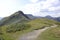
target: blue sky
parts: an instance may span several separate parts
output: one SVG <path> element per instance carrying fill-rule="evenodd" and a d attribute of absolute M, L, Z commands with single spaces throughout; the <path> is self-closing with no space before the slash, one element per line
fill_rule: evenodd
<path fill-rule="evenodd" d="M 60 0 L 0 0 L 0 17 L 5 17 L 10 15 L 17 11 L 21 10 L 26 14 L 31 14 L 37 16 L 44 16 L 49 15 L 55 17 L 59 17 L 60 15 Z"/>

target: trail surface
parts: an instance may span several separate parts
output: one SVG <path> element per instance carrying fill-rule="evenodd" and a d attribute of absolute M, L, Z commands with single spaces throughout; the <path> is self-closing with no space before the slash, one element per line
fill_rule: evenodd
<path fill-rule="evenodd" d="M 58 25 L 53 25 L 55 26 L 48 27 L 42 28 L 44 29 L 35 30 L 26 34 L 22 35 L 18 40 L 34 40 L 43 32 L 49 28 L 56 27 Z"/>

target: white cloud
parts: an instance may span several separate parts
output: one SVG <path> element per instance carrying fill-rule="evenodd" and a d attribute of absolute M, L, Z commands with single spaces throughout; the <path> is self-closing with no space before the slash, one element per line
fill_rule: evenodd
<path fill-rule="evenodd" d="M 24 11 L 24 13 L 26 13 L 26 14 L 32 14 L 37 16 L 38 15 L 38 16 L 46 16 L 46 15 L 51 15 L 51 16 L 60 16 L 60 6 L 59 6 L 60 4 L 59 3 L 60 3 L 60 1 L 59 0 L 29 0 L 30 1 L 30 3 L 28 3 L 22 7 L 22 6 L 20 6 L 20 4 L 17 2 L 17 0 L 3 0 L 2 1 L 0 0 L 0 15 L 1 17 L 7 16 L 18 10 L 21 10 Z M 41 12 L 41 11 L 45 10 L 46 12 Z M 58 5 L 58 6 L 55 6 L 55 5 Z M 26 1 L 24 0 L 24 1 Z M 48 9 L 46 10 L 46 9 Z M 22 5 L 22 4 L 21 4 Z M 49 11 L 49 12 L 48 11 Z M 3 15 L 4 14 L 4 15 Z"/>
<path fill-rule="evenodd" d="M 53 5 L 57 4 L 58 5 L 59 2 L 59 0 L 44 0 L 44 1 L 39 1 L 38 3 L 37 0 L 35 0 L 35 3 L 34 0 L 29 0 L 32 1 L 33 3 L 31 3 L 24 6 L 23 10 L 26 14 L 29 14 L 29 13 L 34 15 L 38 15 L 38 16 L 46 16 L 47 15 L 55 16 L 56 17 L 59 16 L 58 14 L 60 14 L 59 11 L 60 10 L 60 6 L 57 6 L 57 7 L 54 6 Z M 47 9 L 49 12 L 46 11 L 46 12 L 39 12 L 42 11 L 42 8 L 44 10 Z M 57 14 L 58 13 L 58 14 Z M 57 15 L 56 14 L 57 14 Z"/>
<path fill-rule="evenodd" d="M 57 14 L 52 13 L 54 14 L 50 14 L 50 16 L 55 17 L 60 17 L 60 13 L 55 13 Z"/>
<path fill-rule="evenodd" d="M 60 10 L 60 6 L 56 7 L 52 7 L 48 8 L 49 11 L 53 11 Z"/>
<path fill-rule="evenodd" d="M 18 10 L 18 6 L 16 1 L 18 0 L 0 0 L 0 17 L 3 17 L 8 16 L 12 14 L 14 14 L 12 13 Z"/>
<path fill-rule="evenodd" d="M 34 14 L 40 11 L 41 7 L 40 9 L 40 4 L 39 3 L 35 3 L 33 4 L 29 4 L 25 5 L 23 9 L 22 10 L 27 14 Z"/>
<path fill-rule="evenodd" d="M 39 0 L 29 0 L 30 2 L 35 3 Z"/>
<path fill-rule="evenodd" d="M 39 2 L 43 5 L 42 7 L 43 9 L 47 9 L 51 7 L 55 4 L 59 2 L 58 0 L 45 0 L 47 1 L 43 1 Z"/>

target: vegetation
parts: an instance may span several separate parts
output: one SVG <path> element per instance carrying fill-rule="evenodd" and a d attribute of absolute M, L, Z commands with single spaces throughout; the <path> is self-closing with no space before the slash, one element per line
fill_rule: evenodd
<path fill-rule="evenodd" d="M 29 22 L 27 23 L 31 25 L 33 30 L 36 29 L 40 29 L 45 27 L 49 27 L 53 25 L 59 23 L 53 20 L 51 20 L 44 18 L 39 18 L 41 19 L 36 19 Z"/>
<path fill-rule="evenodd" d="M 25 33 L 29 32 L 33 30 L 37 30 L 45 27 L 49 27 L 57 22 L 55 22 L 55 21 L 42 18 L 41 19 L 37 19 L 29 21 L 30 22 L 26 22 L 22 23 L 24 22 L 21 23 L 17 22 L 19 23 L 15 23 L 8 25 L 6 25 L 1 27 L 2 31 L 3 34 L 1 35 L 4 40 L 14 40 L 21 35 Z M 51 23 L 50 24 L 50 22 L 51 22 Z"/>
<path fill-rule="evenodd" d="M 22 31 L 30 28 L 31 26 L 29 24 L 21 23 L 23 24 L 19 23 L 15 23 L 17 24 L 12 24 L 8 26 L 6 31 L 10 33 L 11 32 Z"/>
<path fill-rule="evenodd" d="M 3 30 L 0 30 L 1 32 L 0 31 L 1 38 L 0 36 L 1 40 L 3 39 L 4 40 L 14 40 L 19 36 L 24 33 L 26 33 L 30 31 L 30 27 L 32 27 L 28 24 L 24 23 L 19 23 L 15 24 L 12 24 L 7 26 L 6 24 L 6 26 L 2 26 L 1 29 Z M 1 36 L 1 34 L 2 34 L 2 35 Z"/>
<path fill-rule="evenodd" d="M 19 12 L 16 12 L 10 16 L 6 17 L 1 20 L 0 21 L 0 40 L 15 40 L 18 36 L 19 35 L 20 35 L 29 31 L 29 28 L 32 26 L 26 23 L 30 20 L 29 19 L 22 11 L 17 11 Z"/>
<path fill-rule="evenodd" d="M 50 20 L 45 18 L 40 18 L 40 19 L 33 19 L 33 20 L 30 20 L 29 17 L 24 14 L 23 14 L 23 12 L 19 11 L 14 14 L 8 17 L 6 17 L 4 18 L 0 21 L 0 40 L 16 40 L 19 36 L 21 36 L 22 34 L 32 31 L 32 30 L 38 30 L 38 29 L 41 29 L 45 27 L 50 27 L 50 26 L 55 25 L 55 24 L 60 25 L 60 23 L 53 20 Z M 56 36 L 56 38 L 59 38 L 60 36 L 59 36 L 60 34 L 58 30 L 60 30 L 59 28 L 60 28 L 60 27 L 57 27 L 57 28 L 53 28 L 46 31 L 46 32 L 43 33 L 41 36 L 39 36 L 38 40 L 40 40 L 39 38 L 41 37 L 41 40 L 50 40 L 50 38 L 54 38 L 53 34 Z M 50 37 L 48 38 L 49 35 Z M 54 40 L 54 39 L 51 39 Z M 55 33 L 55 32 L 57 32 Z M 50 35 L 50 34 L 52 34 Z M 45 37 L 45 36 L 47 36 Z M 52 35 L 52 36 L 51 36 Z M 58 35 L 58 36 L 57 36 Z M 58 39 L 57 40 L 58 40 Z"/>
<path fill-rule="evenodd" d="M 38 40 L 60 40 L 60 26 L 53 28 L 51 28 L 42 33 L 37 39 Z"/>

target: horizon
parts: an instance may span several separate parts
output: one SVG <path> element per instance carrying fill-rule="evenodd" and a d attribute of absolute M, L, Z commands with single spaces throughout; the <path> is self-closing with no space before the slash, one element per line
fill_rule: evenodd
<path fill-rule="evenodd" d="M 35 16 L 42 16 L 43 17 L 49 15 L 53 17 L 60 17 L 60 0 L 25 0 L 27 1 L 23 0 L 0 0 L 0 17 L 6 17 L 11 15 L 16 12 L 20 10 L 24 12 L 26 14 L 31 14 Z"/>
<path fill-rule="evenodd" d="M 26 14 L 22 11 L 25 15 L 31 15 L 37 17 L 45 17 L 49 16 L 50 17 L 54 17 L 49 15 L 44 16 L 40 16 L 31 14 Z M 16 12 L 13 13 L 13 14 L 6 16 L 5 17 L 8 17 L 15 14 Z M 4 17 L 0 17 L 0 18 L 4 18 Z M 53 18 L 58 18 L 56 17 L 55 17 Z M 18 10 L 17 12 L 19 12 Z"/>

